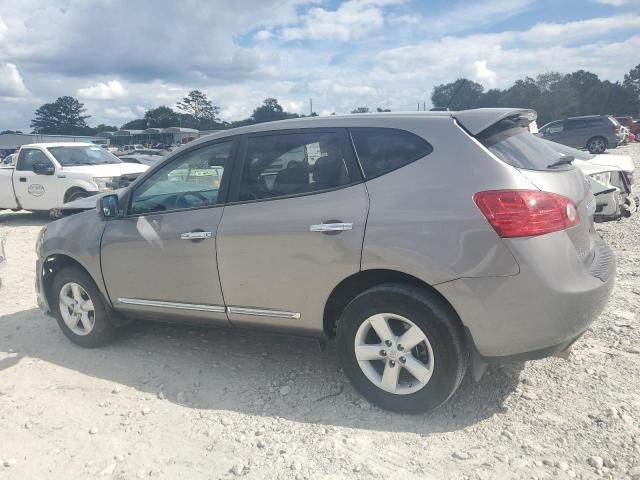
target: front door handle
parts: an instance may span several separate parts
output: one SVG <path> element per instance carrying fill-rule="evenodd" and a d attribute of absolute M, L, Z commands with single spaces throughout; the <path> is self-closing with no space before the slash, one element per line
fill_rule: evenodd
<path fill-rule="evenodd" d="M 212 232 L 202 231 L 193 231 L 191 232 L 182 233 L 179 237 L 183 240 L 201 240 L 209 238 L 213 237 L 212 236 Z"/>
<path fill-rule="evenodd" d="M 353 223 L 335 222 L 337 223 L 327 223 L 315 224 L 310 226 L 310 232 L 339 232 L 353 229 Z"/>
<path fill-rule="evenodd" d="M 21 182 L 25 182 L 27 181 L 26 177 L 20 177 L 19 180 Z"/>

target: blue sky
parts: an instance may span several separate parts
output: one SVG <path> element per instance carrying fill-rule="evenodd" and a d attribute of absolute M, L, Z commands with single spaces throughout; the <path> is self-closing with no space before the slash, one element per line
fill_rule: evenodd
<path fill-rule="evenodd" d="M 119 125 L 144 114 L 147 109 L 162 105 L 174 106 L 191 88 L 202 89 L 220 107 L 223 120 L 246 118 L 265 97 L 276 97 L 287 110 L 306 114 L 311 97 L 319 114 L 345 113 L 359 106 L 382 107 L 400 110 L 414 110 L 418 102 L 428 102 L 432 86 L 464 76 L 484 84 L 485 88 L 506 87 L 521 77 L 552 71 L 568 72 L 585 68 L 605 79 L 618 80 L 640 61 L 640 0 L 345 0 L 183 0 L 179 2 L 164 0 L 0 0 L 0 129 L 27 129 L 35 108 L 62 95 L 76 96 L 87 106 L 91 124 L 104 123 Z"/>

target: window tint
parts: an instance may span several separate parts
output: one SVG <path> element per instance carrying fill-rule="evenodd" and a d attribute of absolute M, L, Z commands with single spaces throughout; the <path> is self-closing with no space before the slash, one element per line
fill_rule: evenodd
<path fill-rule="evenodd" d="M 225 168 L 231 151 L 232 141 L 211 145 L 188 152 L 161 168 L 144 181 L 133 193 L 130 214 L 156 213 L 189 208 L 211 206 L 217 203 L 219 190 Z"/>
<path fill-rule="evenodd" d="M 18 163 L 16 170 L 25 171 L 32 171 L 35 164 L 42 164 L 47 166 L 51 165 L 51 162 L 45 154 L 41 150 L 37 149 L 21 149 L 20 154 L 20 160 Z"/>
<path fill-rule="evenodd" d="M 561 158 L 562 154 L 552 147 L 550 142 L 542 140 L 510 120 L 502 120 L 478 135 L 477 139 L 495 155 L 501 160 L 508 164 L 518 168 L 533 170 L 546 170 L 548 165 Z M 574 167 L 567 165 L 559 167 L 554 170 L 570 169 Z"/>
<path fill-rule="evenodd" d="M 433 151 L 433 147 L 426 141 L 414 134 L 401 130 L 382 128 L 354 128 L 350 131 L 361 166 L 367 179 L 375 177 L 408 164 L 419 158 L 429 154 Z"/>
<path fill-rule="evenodd" d="M 588 125 L 588 121 L 584 120 L 568 120 L 566 124 L 567 131 L 568 130 L 574 130 L 582 128 L 584 128 Z"/>
<path fill-rule="evenodd" d="M 307 133 L 290 133 L 251 137 L 248 140 L 239 193 L 239 200 L 244 201 L 255 200 L 307 193 L 339 187 L 350 183 L 347 164 L 350 148 L 339 133 L 329 132 L 309 132 Z"/>
<path fill-rule="evenodd" d="M 103 164 L 117 164 L 122 163 L 116 156 L 98 146 L 70 146 L 65 147 L 49 147 L 48 150 L 62 166 L 92 165 Z"/>
<path fill-rule="evenodd" d="M 546 129 L 549 134 L 553 134 L 562 132 L 564 130 L 564 126 L 563 122 L 558 122 L 556 123 L 550 124 Z"/>

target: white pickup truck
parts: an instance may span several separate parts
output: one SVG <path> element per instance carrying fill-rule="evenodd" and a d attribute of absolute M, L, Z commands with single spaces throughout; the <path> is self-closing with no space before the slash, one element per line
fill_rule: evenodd
<path fill-rule="evenodd" d="M 124 163 L 115 156 L 99 146 L 89 143 L 40 143 L 21 146 L 15 165 L 0 166 L 0 209 L 44 211 L 60 208 L 64 203 L 101 192 L 109 191 L 127 185 L 150 167 L 140 164 Z"/>

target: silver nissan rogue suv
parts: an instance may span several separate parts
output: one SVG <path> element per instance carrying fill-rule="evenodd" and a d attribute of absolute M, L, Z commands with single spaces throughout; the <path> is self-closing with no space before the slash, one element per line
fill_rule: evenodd
<path fill-rule="evenodd" d="M 343 370 L 356 389 L 375 405 L 399 412 L 416 413 L 435 408 L 453 395 L 469 367 L 477 379 L 491 361 L 536 359 L 566 351 L 604 308 L 614 283 L 615 258 L 592 224 L 595 200 L 581 171 L 525 127 L 536 117 L 535 111 L 519 109 L 480 109 L 455 112 L 394 113 L 306 118 L 241 127 L 203 137 L 176 151 L 122 190 L 64 205 L 62 218 L 45 226 L 37 241 L 37 288 L 40 308 L 54 316 L 65 335 L 83 347 L 96 347 L 112 341 L 121 327 L 135 319 L 186 322 L 335 339 Z"/>

